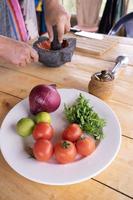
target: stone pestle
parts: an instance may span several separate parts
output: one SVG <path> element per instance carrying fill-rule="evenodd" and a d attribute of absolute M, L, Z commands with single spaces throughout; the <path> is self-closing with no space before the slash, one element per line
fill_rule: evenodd
<path fill-rule="evenodd" d="M 62 48 L 62 44 L 59 42 L 58 37 L 57 26 L 55 26 L 57 25 L 53 26 L 53 31 L 54 37 L 52 42 L 51 43 L 51 50 L 60 50 Z"/>

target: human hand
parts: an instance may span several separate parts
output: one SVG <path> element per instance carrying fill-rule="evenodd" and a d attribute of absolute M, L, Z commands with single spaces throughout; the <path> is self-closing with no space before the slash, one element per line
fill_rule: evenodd
<path fill-rule="evenodd" d="M 24 66 L 29 63 L 33 62 L 37 62 L 38 60 L 38 55 L 36 51 L 29 45 L 26 43 L 14 40 L 6 37 L 0 36 L 0 41 L 1 45 L 0 50 L 0 57 L 5 61 L 9 63 L 21 66 Z"/>
<path fill-rule="evenodd" d="M 57 26 L 58 38 L 59 42 L 61 43 L 63 39 L 63 35 L 68 32 L 70 31 L 70 17 L 69 15 L 65 10 L 63 6 L 59 4 L 58 0 L 53 0 L 49 1 L 49 0 L 48 1 L 46 0 L 46 10 L 45 14 L 47 30 L 48 31 L 49 39 L 52 43 L 53 39 L 53 28 L 51 28 L 55 25 Z"/>

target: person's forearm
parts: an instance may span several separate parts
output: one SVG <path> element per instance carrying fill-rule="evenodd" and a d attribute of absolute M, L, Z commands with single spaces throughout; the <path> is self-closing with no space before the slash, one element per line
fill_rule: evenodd
<path fill-rule="evenodd" d="M 4 36 L 0 35 L 0 57 L 3 57 L 3 55 L 5 51 L 6 48 L 5 48 L 8 38 Z"/>
<path fill-rule="evenodd" d="M 14 42 L 14 39 L 1 35 L 0 36 L 0 57 L 2 57 L 5 53 L 7 47 L 8 49 L 8 47 L 13 40 Z"/>
<path fill-rule="evenodd" d="M 47 4 L 58 3 L 59 3 L 59 0 L 45 0 L 43 1 Z"/>
<path fill-rule="evenodd" d="M 38 60 L 38 56 L 37 52 L 33 49 L 26 43 L 19 41 L 14 40 L 14 39 L 3 36 L 0 35 L 0 60 L 3 60 L 9 63 L 22 66 L 26 65 L 27 63 L 31 63 L 33 60 L 36 61 Z"/>
<path fill-rule="evenodd" d="M 0 36 L 0 49 L 1 49 L 5 41 L 5 38 L 7 38 L 1 35 Z"/>
<path fill-rule="evenodd" d="M 45 6 L 46 4 L 46 10 L 47 8 L 48 7 L 53 7 L 57 6 L 58 3 L 59 5 L 59 0 L 44 0 Z"/>

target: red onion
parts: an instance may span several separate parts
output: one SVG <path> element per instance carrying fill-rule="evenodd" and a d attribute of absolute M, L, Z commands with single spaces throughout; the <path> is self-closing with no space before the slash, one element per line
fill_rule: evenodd
<path fill-rule="evenodd" d="M 32 114 L 36 114 L 40 112 L 54 112 L 59 106 L 61 102 L 61 99 L 59 94 L 57 90 L 56 89 L 56 85 L 36 85 L 31 91 L 29 95 L 29 100 L 30 110 Z"/>

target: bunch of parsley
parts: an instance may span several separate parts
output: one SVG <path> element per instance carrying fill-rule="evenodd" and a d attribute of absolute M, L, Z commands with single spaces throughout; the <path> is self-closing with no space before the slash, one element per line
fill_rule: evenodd
<path fill-rule="evenodd" d="M 94 111 L 92 106 L 91 106 L 89 102 L 81 93 L 77 99 L 76 99 L 75 103 L 71 106 L 64 105 L 64 110 L 66 118 L 70 123 L 76 123 L 80 125 L 80 127 L 86 134 L 91 135 L 97 140 L 101 140 L 104 137 L 103 128 L 106 124 L 105 120 L 99 117 L 99 115 Z"/>

